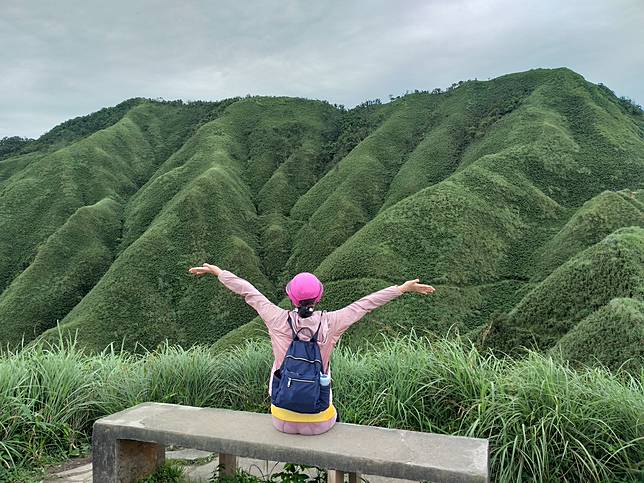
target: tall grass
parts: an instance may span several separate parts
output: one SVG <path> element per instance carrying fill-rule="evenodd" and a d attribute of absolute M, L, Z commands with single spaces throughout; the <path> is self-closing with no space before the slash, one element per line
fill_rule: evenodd
<path fill-rule="evenodd" d="M 404 339 L 386 340 L 384 344 L 359 352 L 347 349 L 337 350 L 333 360 L 334 400 L 346 422 L 486 438 L 490 440 L 493 481 L 635 481 L 644 476 L 644 389 L 640 379 L 624 373 L 614 374 L 602 368 L 575 370 L 551 357 L 533 353 L 521 360 L 501 359 L 489 353 L 483 354 L 459 339 L 432 341 L 412 336 Z M 251 342 L 244 346 L 215 356 L 208 347 L 181 348 L 166 345 L 145 354 L 136 355 L 107 351 L 99 355 L 84 356 L 72 342 L 61 347 L 31 346 L 18 353 L 4 352 L 0 357 L 0 466 L 7 479 L 17 469 L 45 463 L 48 458 L 66 456 L 88 441 L 93 420 L 146 400 L 266 412 L 269 403 L 266 391 L 272 357 L 268 343 Z"/>

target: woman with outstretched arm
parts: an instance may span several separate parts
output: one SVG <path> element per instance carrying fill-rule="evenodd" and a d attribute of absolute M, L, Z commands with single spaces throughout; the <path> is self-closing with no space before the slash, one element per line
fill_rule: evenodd
<path fill-rule="evenodd" d="M 286 285 L 286 293 L 295 307 L 291 310 L 283 309 L 272 303 L 250 283 L 228 271 L 205 262 L 201 267 L 190 268 L 189 272 L 198 276 L 212 273 L 228 289 L 244 297 L 245 301 L 257 312 L 267 326 L 272 345 L 274 360 L 269 383 L 269 393 L 272 399 L 271 410 L 274 426 L 281 432 L 312 435 L 326 432 L 339 420 L 337 411 L 333 404 L 330 386 L 330 359 L 333 349 L 344 332 L 368 313 L 406 293 L 432 294 L 435 290 L 432 286 L 419 283 L 419 279 L 408 281 L 399 286 L 393 285 L 366 296 L 341 309 L 331 312 L 315 310 L 323 295 L 324 287 L 314 274 L 304 272 L 297 275 Z M 303 408 L 298 411 L 292 408 Z"/>

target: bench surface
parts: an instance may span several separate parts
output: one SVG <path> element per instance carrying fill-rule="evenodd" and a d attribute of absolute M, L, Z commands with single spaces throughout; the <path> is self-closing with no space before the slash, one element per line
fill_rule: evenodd
<path fill-rule="evenodd" d="M 252 458 L 312 465 L 322 468 L 415 480 L 467 482 L 488 482 L 488 440 L 341 423 L 337 423 L 329 432 L 314 436 L 284 434 L 273 428 L 270 415 L 213 408 L 202 408 L 159 403 L 144 403 L 98 420 L 94 425 L 95 437 L 154 442 L 165 446 L 174 445 Z"/>

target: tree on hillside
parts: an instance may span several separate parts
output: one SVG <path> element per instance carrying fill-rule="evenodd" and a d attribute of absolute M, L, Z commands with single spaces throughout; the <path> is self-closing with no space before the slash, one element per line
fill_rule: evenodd
<path fill-rule="evenodd" d="M 21 151 L 24 147 L 33 141 L 33 139 L 17 136 L 13 136 L 9 137 L 3 137 L 0 141 L 0 158 L 6 157 L 12 154 L 16 154 Z"/>

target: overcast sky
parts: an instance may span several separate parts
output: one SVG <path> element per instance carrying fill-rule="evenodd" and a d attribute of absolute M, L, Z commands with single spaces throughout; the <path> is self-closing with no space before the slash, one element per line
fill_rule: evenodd
<path fill-rule="evenodd" d="M 320 1 L 115 0 L 5 1 L 0 18 L 0 137 L 14 135 L 37 137 L 61 122 L 137 96 L 168 99 L 213 100 L 246 94 L 283 95 L 322 99 L 350 107 L 366 99 L 387 98 L 407 90 L 445 87 L 458 80 L 484 79 L 537 67 L 570 67 L 591 82 L 603 82 L 619 95 L 625 95 L 644 105 L 644 0 L 533 0 Z"/>

